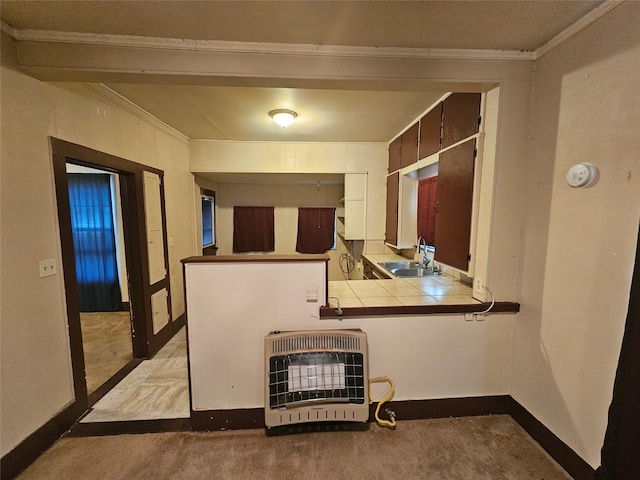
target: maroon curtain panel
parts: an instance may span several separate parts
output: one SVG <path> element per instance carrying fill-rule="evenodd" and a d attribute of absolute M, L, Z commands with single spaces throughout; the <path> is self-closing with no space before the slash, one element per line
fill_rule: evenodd
<path fill-rule="evenodd" d="M 418 206 L 417 231 L 418 237 L 423 236 L 426 240 L 428 245 L 435 246 L 436 216 L 437 182 L 438 177 L 434 176 L 419 181 L 418 188 Z"/>
<path fill-rule="evenodd" d="M 233 253 L 260 252 L 273 252 L 275 248 L 274 217 L 274 207 L 238 206 L 234 206 Z"/>
<path fill-rule="evenodd" d="M 335 208 L 329 207 L 300 207 L 298 210 L 298 231 L 296 249 L 298 253 L 319 254 L 324 253 L 334 245 L 335 231 Z"/>

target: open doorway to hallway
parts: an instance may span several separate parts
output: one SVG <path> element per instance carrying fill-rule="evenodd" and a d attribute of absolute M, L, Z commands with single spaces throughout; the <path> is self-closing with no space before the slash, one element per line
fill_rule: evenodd
<path fill-rule="evenodd" d="M 125 378 L 136 372 L 132 377 L 140 377 L 138 367 L 156 356 L 158 352 L 184 325 L 184 318 L 172 319 L 171 308 L 165 209 L 164 204 L 163 171 L 57 139 L 51 140 L 66 299 L 75 397 L 75 401 L 86 416 L 94 405 Z M 109 233 L 116 246 L 111 253 L 114 273 L 109 275 L 109 281 L 99 282 L 89 279 L 88 283 L 101 283 L 110 284 L 102 299 L 94 298 L 94 291 L 84 295 L 82 266 L 76 255 L 76 250 L 80 250 L 80 240 L 74 237 L 74 230 L 86 230 L 82 234 L 86 237 L 96 236 L 95 228 L 81 222 L 74 228 L 71 194 L 73 188 L 67 168 L 71 165 L 99 170 L 98 176 L 108 176 L 112 181 L 111 194 L 119 192 L 121 204 L 114 209 L 121 214 L 120 247 L 117 233 Z M 154 380 L 163 384 L 166 393 L 170 380 L 159 373 Z M 107 338 L 115 341 L 117 335 L 119 345 L 109 352 Z M 96 251 L 89 246 L 88 257 L 96 257 Z M 186 347 L 183 377 L 186 381 Z M 106 360 L 112 360 L 110 367 L 104 368 Z M 148 394 L 141 402 L 151 403 Z M 113 212 L 101 214 L 106 217 L 114 217 Z M 124 280 L 120 280 L 118 273 L 124 273 Z"/>
<path fill-rule="evenodd" d="M 76 275 L 86 379 L 88 395 L 92 395 L 96 390 L 112 378 L 133 359 L 132 319 L 129 307 L 129 291 L 122 214 L 122 204 L 120 195 L 118 174 L 99 169 L 82 166 L 68 162 L 66 166 Z"/>

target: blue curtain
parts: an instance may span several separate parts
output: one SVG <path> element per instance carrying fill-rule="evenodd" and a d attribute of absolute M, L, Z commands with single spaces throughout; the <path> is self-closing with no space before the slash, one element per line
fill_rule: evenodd
<path fill-rule="evenodd" d="M 110 180 L 110 174 L 67 174 L 77 281 L 80 307 L 80 312 L 97 312 L 118 311 L 122 309 L 122 300 L 118 277 L 115 235 Z"/>

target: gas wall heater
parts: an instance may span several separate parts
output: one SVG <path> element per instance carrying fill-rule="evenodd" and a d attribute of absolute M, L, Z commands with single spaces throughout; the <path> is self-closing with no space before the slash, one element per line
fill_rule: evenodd
<path fill-rule="evenodd" d="M 367 341 L 366 333 L 360 330 L 317 330 L 309 331 L 272 332 L 265 337 L 266 386 L 265 391 L 265 423 L 268 428 L 301 423 L 326 422 L 367 422 L 369 414 Z"/>

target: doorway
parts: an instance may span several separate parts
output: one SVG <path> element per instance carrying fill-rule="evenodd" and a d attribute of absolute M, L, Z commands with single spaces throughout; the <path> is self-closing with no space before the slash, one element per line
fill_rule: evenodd
<path fill-rule="evenodd" d="M 67 173 L 76 273 L 87 390 L 90 395 L 125 367 L 133 359 L 132 328 L 132 319 L 129 308 L 129 288 L 126 267 L 126 255 L 118 174 L 98 169 L 90 168 L 67 162 Z"/>
<path fill-rule="evenodd" d="M 51 146 L 57 204 L 70 341 L 71 358 L 76 402 L 86 410 L 103 396 L 146 358 L 152 357 L 183 325 L 185 320 L 173 322 L 169 315 L 161 328 L 154 324 L 154 311 L 152 307 L 152 297 L 159 291 L 165 293 L 167 306 L 164 310 L 171 313 L 168 275 L 150 282 L 149 253 L 145 223 L 144 175 L 150 173 L 160 179 L 164 176 L 162 171 L 148 167 L 68 142 L 51 138 Z M 129 345 L 131 355 L 125 365 L 121 367 L 105 382 L 98 380 L 99 387 L 88 385 L 87 370 L 91 368 L 84 350 L 90 353 L 90 346 L 84 342 L 81 316 L 81 303 L 78 295 L 79 283 L 74 244 L 67 168 L 68 164 L 96 169 L 117 179 L 113 189 L 120 193 L 123 242 L 123 254 L 127 280 L 121 289 L 128 294 L 128 312 L 124 312 L 125 328 L 129 335 L 125 342 Z M 166 231 L 163 190 L 160 183 L 157 202 L 162 242 L 159 250 L 168 265 L 168 249 L 166 243 Z M 122 308 L 122 298 L 118 297 L 119 303 Z"/>

